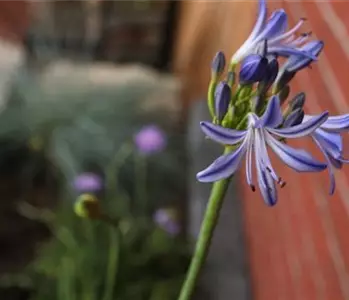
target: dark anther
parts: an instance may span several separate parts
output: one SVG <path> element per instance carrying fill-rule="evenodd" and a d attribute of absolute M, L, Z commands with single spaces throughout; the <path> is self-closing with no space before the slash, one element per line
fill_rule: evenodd
<path fill-rule="evenodd" d="M 280 186 L 282 188 L 287 184 L 285 183 L 287 182 L 283 181 Z"/>
<path fill-rule="evenodd" d="M 303 37 L 304 37 L 312 35 L 312 31 L 308 31 L 310 32 L 305 32 L 300 35 Z"/>
<path fill-rule="evenodd" d="M 300 17 L 300 20 L 305 21 L 307 21 L 307 18 L 306 17 L 302 17 L 301 19 Z"/>
<path fill-rule="evenodd" d="M 250 185 L 251 190 L 254 192 L 256 191 L 254 190 L 256 190 L 254 185 Z"/>

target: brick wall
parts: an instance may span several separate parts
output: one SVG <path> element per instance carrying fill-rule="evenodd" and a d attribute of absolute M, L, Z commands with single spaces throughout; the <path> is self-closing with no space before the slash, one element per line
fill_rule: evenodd
<path fill-rule="evenodd" d="M 246 236 L 249 252 L 254 300 L 275 299 L 334 300 L 349 299 L 349 190 L 348 186 L 349 166 L 336 173 L 337 189 L 334 196 L 328 196 L 329 180 L 326 171 L 321 174 L 296 174 L 274 158 L 275 166 L 287 182 L 286 187 L 279 191 L 279 204 L 272 208 L 266 207 L 262 202 L 259 195 L 252 193 L 244 183 L 244 205 Z M 334 1 L 269 1 L 269 8 L 284 7 L 289 14 L 292 23 L 302 16 L 308 19 L 306 29 L 312 30 L 318 38 L 324 39 L 326 46 L 320 60 L 312 69 L 300 73 L 293 85 L 294 92 L 303 90 L 307 92 L 306 110 L 315 113 L 328 109 L 333 114 L 349 112 L 349 1 Z M 305 146 L 314 153 L 319 153 L 309 139 L 292 144 L 296 146 Z M 349 146 L 346 140 L 343 146 Z"/>
<path fill-rule="evenodd" d="M 5 38 L 8 40 L 15 42 L 22 42 L 23 38 L 28 25 L 28 16 L 29 18 L 28 9 L 29 6 L 28 1 L 23 1 L 15 0 L 17 1 L 10 0 L 5 1 L 0 1 L 0 36 Z"/>

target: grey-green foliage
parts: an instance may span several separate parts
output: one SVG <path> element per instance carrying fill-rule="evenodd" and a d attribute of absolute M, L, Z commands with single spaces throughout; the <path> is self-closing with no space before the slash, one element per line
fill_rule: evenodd
<path fill-rule="evenodd" d="M 165 129 L 169 136 L 169 149 L 154 159 L 153 164 L 159 166 L 167 172 L 178 172 L 184 161 L 178 156 L 182 150 L 182 137 L 173 130 L 174 125 L 169 120 L 168 112 L 156 111 L 146 111 L 142 109 L 145 99 L 159 87 L 146 81 L 137 80 L 128 82 L 112 87 L 103 87 L 96 85 L 81 85 L 67 84 L 54 89 L 48 88 L 41 81 L 40 76 L 27 70 L 21 73 L 14 85 L 10 101 L 6 109 L 0 114 L 0 137 L 9 135 L 20 140 L 29 140 L 35 136 L 44 140 L 46 153 L 62 171 L 66 178 L 70 181 L 78 172 L 82 172 L 88 162 L 103 168 L 107 165 L 114 154 L 125 142 L 132 142 L 133 135 L 143 124 L 154 123 Z"/>

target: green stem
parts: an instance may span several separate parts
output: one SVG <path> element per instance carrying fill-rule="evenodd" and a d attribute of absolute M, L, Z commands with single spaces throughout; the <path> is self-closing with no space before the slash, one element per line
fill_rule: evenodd
<path fill-rule="evenodd" d="M 208 92 L 208 105 L 209 111 L 211 115 L 212 118 L 216 117 L 215 116 L 215 104 L 214 95 L 217 84 L 217 80 L 212 79 L 210 82 Z"/>
<path fill-rule="evenodd" d="M 110 238 L 109 255 L 107 269 L 105 285 L 105 289 L 104 293 L 103 300 L 111 300 L 113 299 L 114 289 L 116 283 L 116 279 L 117 275 L 119 259 L 120 245 L 121 245 L 120 238 L 121 238 L 118 229 L 111 227 L 109 230 L 110 234 Z"/>
<path fill-rule="evenodd" d="M 206 210 L 204 218 L 202 223 L 200 232 L 196 246 L 189 269 L 187 273 L 187 276 L 183 286 L 178 300 L 189 300 L 193 293 L 200 274 L 202 268 L 205 262 L 209 249 L 214 231 L 218 220 L 219 214 L 223 201 L 225 195 L 230 182 L 230 178 L 229 178 L 214 183 L 212 188 L 210 198 Z"/>
<path fill-rule="evenodd" d="M 136 186 L 136 191 L 137 209 L 139 212 L 141 216 L 146 216 L 148 212 L 149 208 L 149 204 L 148 202 L 149 200 L 147 196 L 147 158 L 139 154 L 136 158 L 136 168 L 135 172 Z"/>

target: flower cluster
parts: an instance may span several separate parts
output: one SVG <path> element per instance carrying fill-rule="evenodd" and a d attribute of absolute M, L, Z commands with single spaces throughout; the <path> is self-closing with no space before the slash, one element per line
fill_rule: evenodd
<path fill-rule="evenodd" d="M 333 168 L 341 168 L 343 164 L 349 162 L 342 157 L 343 150 L 341 133 L 349 129 L 349 114 L 330 117 L 327 111 L 317 115 L 306 115 L 304 109 L 306 95 L 302 92 L 290 98 L 290 82 L 296 74 L 316 61 L 324 46 L 321 40 L 310 40 L 311 32 L 297 33 L 306 19 L 301 19 L 294 27 L 288 30 L 287 13 L 281 9 L 275 11 L 267 18 L 266 0 L 260 0 L 257 21 L 249 37 L 231 58 L 225 80 L 220 81 L 225 70 L 226 62 L 224 54 L 219 51 L 214 58 L 211 67 L 211 80 L 208 93 L 208 105 L 213 121 L 200 123 L 203 132 L 210 139 L 225 146 L 225 153 L 204 170 L 196 174 L 200 182 L 213 182 L 231 177 L 238 170 L 245 156 L 246 168 L 246 179 L 252 190 L 256 191 L 252 176 L 252 163 L 254 159 L 258 186 L 267 205 L 274 205 L 277 201 L 277 192 L 276 185 L 285 186 L 285 182 L 278 176 L 269 158 L 268 149 L 270 147 L 286 165 L 298 172 L 317 172 L 329 169 L 331 183 L 329 194 L 333 194 L 335 187 Z M 296 149 L 286 144 L 287 139 L 301 138 L 300 137 L 310 136 L 325 156 L 324 162 L 319 161 L 304 149 Z M 279 57 L 285 58 L 281 64 Z"/>

